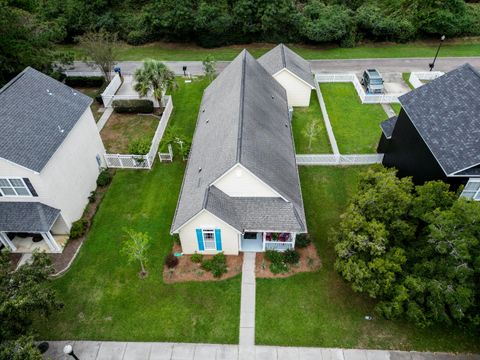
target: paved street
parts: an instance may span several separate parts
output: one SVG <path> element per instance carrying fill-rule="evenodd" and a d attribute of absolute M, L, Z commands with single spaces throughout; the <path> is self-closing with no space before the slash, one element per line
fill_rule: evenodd
<path fill-rule="evenodd" d="M 316 73 L 361 72 L 367 68 L 377 68 L 380 72 L 387 73 L 394 73 L 416 71 L 428 71 L 428 63 L 433 60 L 430 58 L 401 58 L 399 59 L 357 59 L 335 60 L 310 60 L 312 71 Z M 467 62 L 480 70 L 480 57 L 453 57 L 451 58 L 438 58 L 436 63 L 435 70 L 447 72 Z M 193 75 L 198 75 L 203 73 L 202 64 L 200 61 L 166 61 L 165 64 L 177 74 L 183 74 L 182 66 L 187 66 L 187 71 Z M 66 72 L 71 75 L 80 74 L 100 74 L 96 70 L 80 61 L 75 61 L 73 67 Z M 142 61 L 124 61 L 117 64 L 121 69 L 123 74 L 133 74 L 136 68 L 141 67 Z M 217 63 L 218 72 L 222 70 L 227 66 L 229 62 L 221 61 Z"/>
<path fill-rule="evenodd" d="M 458 355 L 442 353 L 430 353 L 370 350 L 319 348 L 282 347 L 265 346 L 243 347 L 236 345 L 195 344 L 181 343 L 153 343 L 119 342 L 77 341 L 73 342 L 59 341 L 49 342 L 51 348 L 45 355 L 45 359 L 60 360 L 73 360 L 73 358 L 63 354 L 63 347 L 67 344 L 71 344 L 77 357 L 81 360 L 219 360 L 359 360 L 431 360 L 435 359 L 444 360 L 480 360 L 480 355 Z"/>

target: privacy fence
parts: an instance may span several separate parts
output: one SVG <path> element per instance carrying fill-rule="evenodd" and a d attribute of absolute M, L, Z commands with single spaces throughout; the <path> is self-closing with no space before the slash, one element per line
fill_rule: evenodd
<path fill-rule="evenodd" d="M 151 169 L 153 165 L 158 148 L 173 110 L 173 101 L 171 96 L 165 96 L 164 98 L 166 105 L 153 138 L 149 151 L 146 155 L 124 154 L 106 154 L 104 155 L 107 167 L 112 168 L 142 169 Z"/>

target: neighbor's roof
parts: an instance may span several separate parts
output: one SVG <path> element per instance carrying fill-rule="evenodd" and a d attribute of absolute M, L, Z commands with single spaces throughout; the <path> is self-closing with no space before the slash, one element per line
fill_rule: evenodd
<path fill-rule="evenodd" d="M 223 220 L 238 228 L 249 225 L 247 218 L 239 218 L 239 206 L 254 207 L 260 223 L 268 223 L 275 226 L 272 231 L 284 225 L 281 213 L 272 220 L 266 218 L 273 215 L 259 208 L 258 204 L 240 202 L 235 198 L 228 199 L 229 203 L 222 197 L 222 202 L 209 196 L 220 195 L 210 185 L 217 179 L 236 164 L 240 163 L 291 203 L 297 219 L 295 229 L 306 229 L 304 211 L 292 138 L 285 90 L 245 49 L 210 85 L 204 92 L 200 108 L 188 163 L 172 228 L 174 232 L 203 209 L 207 209 Z"/>
<path fill-rule="evenodd" d="M 307 83 L 314 89 L 315 85 L 310 65 L 310 63 L 291 50 L 283 44 L 280 44 L 259 58 L 258 61 L 272 76 L 283 69 L 287 69 Z"/>
<path fill-rule="evenodd" d="M 0 90 L 0 157 L 34 171 L 40 172 L 48 162 L 67 136 L 78 120 L 92 102 L 91 98 L 28 66 Z"/>
<path fill-rule="evenodd" d="M 399 98 L 402 106 L 420 135 L 447 176 L 480 164 L 480 75 L 470 64 L 466 64 L 404 95 Z"/>
<path fill-rule="evenodd" d="M 398 118 L 397 116 L 394 116 L 384 121 L 380 124 L 382 131 L 386 138 L 389 139 L 391 138 L 392 134 Z"/>
<path fill-rule="evenodd" d="M 47 232 L 51 229 L 59 214 L 60 210 L 38 202 L 0 202 L 0 231 L 7 232 Z"/>

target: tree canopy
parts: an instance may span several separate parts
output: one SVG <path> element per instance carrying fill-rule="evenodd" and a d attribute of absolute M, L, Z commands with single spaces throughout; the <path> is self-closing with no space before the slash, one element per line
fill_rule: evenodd
<path fill-rule="evenodd" d="M 395 170 L 376 167 L 367 171 L 361 178 L 358 192 L 353 198 L 342 219 L 339 229 L 334 233 L 335 249 L 337 256 L 335 267 L 350 284 L 354 290 L 378 299 L 377 311 L 388 318 L 406 318 L 421 326 L 427 326 L 433 323 L 460 323 L 476 327 L 480 326 L 480 286 L 478 279 L 480 272 L 480 203 L 460 198 L 450 190 L 448 185 L 440 181 L 428 182 L 420 186 L 414 186 L 410 178 L 397 178 Z"/>

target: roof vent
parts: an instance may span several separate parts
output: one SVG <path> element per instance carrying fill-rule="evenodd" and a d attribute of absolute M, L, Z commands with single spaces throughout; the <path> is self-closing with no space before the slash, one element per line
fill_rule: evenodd
<path fill-rule="evenodd" d="M 272 94 L 271 98 L 274 99 L 275 98 Z"/>
<path fill-rule="evenodd" d="M 206 121 L 207 125 L 209 123 L 209 119 L 207 117 Z"/>
<path fill-rule="evenodd" d="M 288 127 L 288 123 L 285 123 L 285 127 L 289 128 Z"/>
<path fill-rule="evenodd" d="M 205 112 L 205 108 L 203 108 L 202 111 L 203 114 Z"/>
<path fill-rule="evenodd" d="M 198 172 L 200 173 L 202 170 L 201 166 L 200 168 L 199 166 Z"/>
<path fill-rule="evenodd" d="M 63 133 L 64 131 L 65 130 L 61 128 L 59 124 L 58 126 L 58 129 L 60 133 Z"/>

